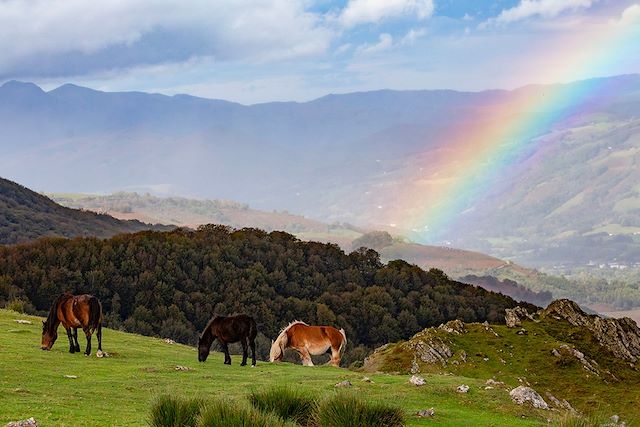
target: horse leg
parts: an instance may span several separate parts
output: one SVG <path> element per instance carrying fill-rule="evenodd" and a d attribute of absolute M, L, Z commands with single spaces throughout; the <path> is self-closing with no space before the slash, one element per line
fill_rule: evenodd
<path fill-rule="evenodd" d="M 81 351 L 80 346 L 78 342 L 77 333 L 77 328 L 73 328 L 73 336 L 75 343 L 75 352 L 79 352 L 78 353 Z"/>
<path fill-rule="evenodd" d="M 74 352 L 75 354 L 75 348 L 73 340 L 72 332 L 70 327 L 64 329 L 66 329 L 66 330 L 70 345 L 69 352 L 73 354 Z"/>
<path fill-rule="evenodd" d="M 243 356 L 241 366 L 246 366 L 246 363 L 248 355 L 248 347 L 247 338 L 245 337 L 241 339 L 241 341 L 243 352 Z"/>
<path fill-rule="evenodd" d="M 306 366 L 314 366 L 313 362 L 312 361 L 311 356 L 308 350 L 304 347 L 298 350 L 301 357 L 303 365 Z"/>
<path fill-rule="evenodd" d="M 86 345 L 85 355 L 87 356 L 91 355 L 91 334 L 90 329 L 82 329 L 84 330 L 87 341 L 87 347 Z"/>
<path fill-rule="evenodd" d="M 101 344 L 102 336 L 101 323 L 99 323 L 97 329 L 98 351 L 102 351 Z"/>
<path fill-rule="evenodd" d="M 228 344 L 225 342 L 220 341 L 221 346 L 225 355 L 224 365 L 225 364 L 231 365 L 231 360 L 228 348 Z"/>
<path fill-rule="evenodd" d="M 252 352 L 252 366 L 255 366 L 256 364 L 256 352 L 255 341 L 254 339 L 250 339 L 250 345 Z"/>

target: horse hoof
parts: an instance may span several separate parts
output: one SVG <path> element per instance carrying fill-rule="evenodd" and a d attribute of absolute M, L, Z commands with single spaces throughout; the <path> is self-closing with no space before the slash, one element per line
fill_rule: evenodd
<path fill-rule="evenodd" d="M 252 363 L 251 368 L 255 368 L 256 366 L 257 365 L 253 364 Z"/>
<path fill-rule="evenodd" d="M 240 366 L 246 366 L 246 363 L 241 363 Z"/>

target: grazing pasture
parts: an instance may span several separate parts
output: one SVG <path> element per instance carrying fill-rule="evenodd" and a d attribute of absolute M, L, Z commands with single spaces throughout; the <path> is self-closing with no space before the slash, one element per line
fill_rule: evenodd
<path fill-rule="evenodd" d="M 50 351 L 40 350 L 41 318 L 23 315 L 12 311 L 0 310 L 0 425 L 12 420 L 34 417 L 45 426 L 105 425 L 130 426 L 146 425 L 154 398 L 162 394 L 209 398 L 222 396 L 249 401 L 250 394 L 272 386 L 288 385 L 316 397 L 329 396 L 336 392 L 335 384 L 348 379 L 353 385 L 348 390 L 370 402 L 384 402 L 399 406 L 405 410 L 408 426 L 432 425 L 445 426 L 474 425 L 532 426 L 545 425 L 548 414 L 520 407 L 512 403 L 504 390 L 484 390 L 482 381 L 453 375 L 426 375 L 426 386 L 416 387 L 408 384 L 408 375 L 366 374 L 373 382 L 365 382 L 363 373 L 327 366 L 305 367 L 287 363 L 273 364 L 259 361 L 257 367 L 240 366 L 240 358 L 234 357 L 232 366 L 224 365 L 222 353 L 213 351 L 205 363 L 198 363 L 197 349 L 179 344 L 170 344 L 161 339 L 145 337 L 107 329 L 103 329 L 103 349 L 111 357 L 99 358 L 69 353 L 66 346 L 56 346 Z M 435 418 L 419 419 L 413 415 L 417 410 L 435 408 Z M 467 384 L 472 388 L 468 394 L 456 393 L 456 386 Z M 31 324 L 17 324 L 16 319 L 29 320 Z"/>

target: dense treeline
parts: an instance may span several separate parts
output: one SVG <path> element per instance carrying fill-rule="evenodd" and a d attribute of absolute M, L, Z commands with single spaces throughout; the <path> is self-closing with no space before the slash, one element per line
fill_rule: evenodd
<path fill-rule="evenodd" d="M 87 236 L 109 237 L 119 233 L 140 231 L 149 229 L 162 230 L 168 230 L 173 227 L 149 225 L 136 220 L 122 221 L 107 215 L 67 208 L 59 205 L 48 198 L 11 181 L 0 178 L 0 244 L 10 244 L 24 242 L 46 236 L 60 236 L 64 237 Z"/>
<path fill-rule="evenodd" d="M 296 318 L 311 323 L 335 325 L 346 329 L 351 351 L 359 345 L 370 349 L 381 344 L 406 338 L 423 328 L 456 318 L 468 321 L 503 322 L 503 310 L 516 304 L 508 297 L 449 280 L 440 270 L 426 271 L 402 261 L 393 261 L 383 266 L 376 251 L 363 249 L 346 254 L 336 245 L 300 241 L 285 232 L 266 232 L 255 229 L 232 230 L 224 226 L 208 225 L 196 231 L 178 229 L 171 232 L 144 232 L 119 236 L 106 240 L 93 238 L 59 239 L 48 238 L 29 244 L 0 247 L 0 302 L 18 299 L 30 302 L 38 310 L 46 310 L 57 295 L 65 291 L 94 294 L 102 300 L 108 325 L 143 334 L 169 337 L 191 344 L 213 314 L 249 313 L 255 317 L 262 332 L 268 337 L 275 337 L 279 329 Z"/>

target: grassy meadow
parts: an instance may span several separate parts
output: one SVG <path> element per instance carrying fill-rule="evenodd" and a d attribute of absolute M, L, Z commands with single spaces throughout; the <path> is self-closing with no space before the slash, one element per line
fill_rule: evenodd
<path fill-rule="evenodd" d="M 369 401 L 390 403 L 404 408 L 409 426 L 435 425 L 442 426 L 525 426 L 546 425 L 551 413 L 520 407 L 512 403 L 504 389 L 484 390 L 484 381 L 453 375 L 426 375 L 427 384 L 421 388 L 409 384 L 407 375 L 367 374 L 372 382 L 363 382 L 364 373 L 324 366 L 309 368 L 286 363 L 280 364 L 259 363 L 255 368 L 239 366 L 241 356 L 232 357 L 233 366 L 223 365 L 223 355 L 213 351 L 206 363 L 198 363 L 195 348 L 177 344 L 167 344 L 164 340 L 104 329 L 103 348 L 112 357 L 100 358 L 68 353 L 68 344 L 64 330 L 60 328 L 58 340 L 50 353 L 40 350 L 41 319 L 6 310 L 0 310 L 0 425 L 12 420 L 34 417 L 44 426 L 147 426 L 150 406 L 155 397 L 162 394 L 190 397 L 225 397 L 247 400 L 250 392 L 263 390 L 276 385 L 290 385 L 318 398 L 339 392 L 333 385 L 346 379 L 354 385 L 348 391 Z M 435 407 L 435 418 L 419 418 L 414 415 L 415 411 Z M 468 394 L 456 393 L 456 386 L 467 383 L 471 388 Z M 29 320 L 33 324 L 18 324 L 15 319 Z M 78 339 L 84 351 L 84 336 Z M 189 370 L 176 370 L 177 365 Z"/>

